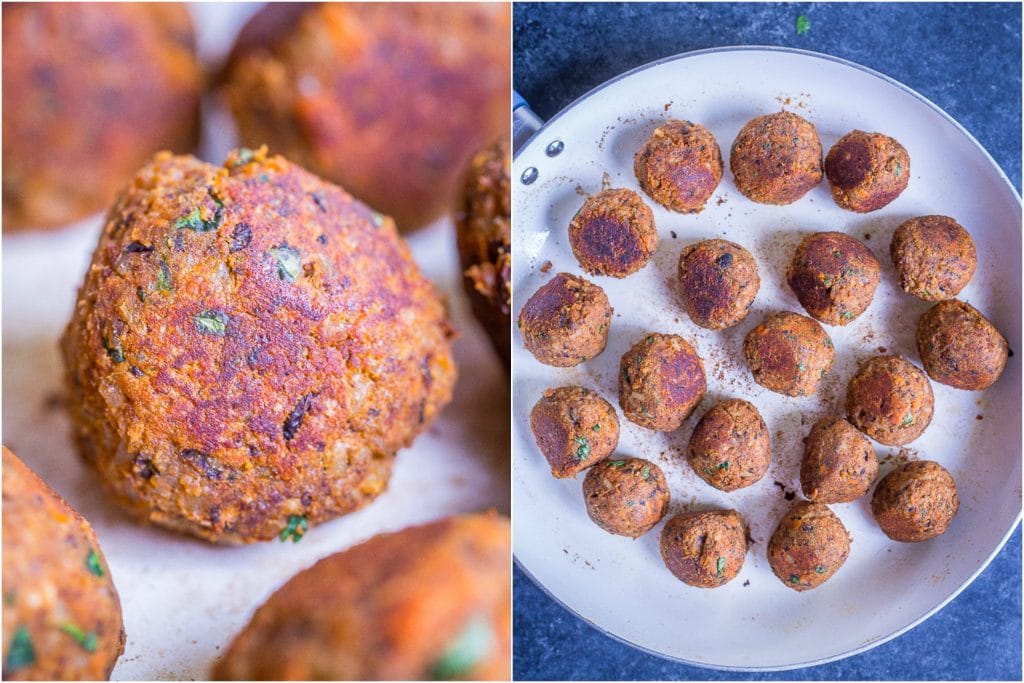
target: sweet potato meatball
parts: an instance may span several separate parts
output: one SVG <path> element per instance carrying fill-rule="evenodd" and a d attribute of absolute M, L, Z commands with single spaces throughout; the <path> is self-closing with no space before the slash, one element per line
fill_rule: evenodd
<path fill-rule="evenodd" d="M 541 363 L 558 367 L 570 367 L 598 356 L 605 348 L 613 310 L 602 288 L 587 280 L 568 273 L 559 273 L 534 293 L 522 308 L 517 322 L 525 346 Z"/>
<path fill-rule="evenodd" d="M 571 220 L 568 233 L 571 249 L 583 269 L 590 274 L 623 278 L 643 268 L 656 250 L 659 239 L 651 210 L 635 192 L 627 189 L 608 189 L 589 197 Z"/>
<path fill-rule="evenodd" d="M 810 122 L 793 113 L 782 111 L 777 113 L 756 117 L 743 126 L 732 146 L 730 164 L 737 188 L 752 201 L 765 204 L 785 205 L 796 202 L 822 180 L 822 147 L 816 130 Z"/>
<path fill-rule="evenodd" d="M 683 213 L 696 213 L 702 210 L 722 178 L 723 164 L 719 146 L 710 130 L 698 124 L 680 120 L 669 120 L 654 130 L 634 159 L 634 172 L 643 191 L 655 201 L 670 210 Z"/>
<path fill-rule="evenodd" d="M 805 496 L 812 501 L 826 504 L 850 502 L 862 497 L 871 486 L 878 472 L 878 461 L 874 450 L 867 438 L 863 435 L 846 420 L 836 416 L 826 416 L 816 422 L 805 440 L 805 448 L 800 471 L 801 488 Z"/>
<path fill-rule="evenodd" d="M 781 519 L 770 540 L 767 553 L 770 566 L 777 577 L 788 587 L 798 591 L 812 590 L 825 582 L 844 564 L 850 553 L 851 537 L 842 522 L 826 505 L 807 501 L 799 501 Z"/>
<path fill-rule="evenodd" d="M 760 281 L 755 260 L 746 249 L 735 243 L 719 239 L 710 239 L 686 246 L 680 254 L 678 269 L 679 290 L 684 307 L 692 321 L 698 326 L 709 329 L 722 329 L 734 326 L 745 318 L 759 290 Z"/>
<path fill-rule="evenodd" d="M 918 324 L 916 335 L 916 344 L 925 370 L 932 380 L 963 390 L 984 390 L 991 386 L 1001 375 L 1007 362 L 1009 350 L 1007 340 L 977 309 L 963 301 L 953 299 L 939 302 L 924 314 Z"/>
<path fill-rule="evenodd" d="M 509 521 L 492 513 L 452 517 L 391 533 L 380 534 L 345 551 L 331 555 L 291 578 L 257 609 L 249 624 L 237 635 L 221 660 L 214 665 L 213 678 L 221 680 L 508 680 L 510 675 L 511 553 Z"/>
<path fill-rule="evenodd" d="M 689 416 L 703 397 L 706 390 L 706 378 L 703 363 L 693 346 L 683 338 L 677 335 L 651 333 L 645 336 L 623 355 L 620 362 L 619 389 L 619 401 L 625 417 L 640 426 L 659 431 L 674 431 Z"/>
<path fill-rule="evenodd" d="M 391 219 L 373 212 L 342 190 L 261 149 L 231 153 L 223 167 L 162 153 L 141 170 L 110 212 L 63 339 L 70 411 L 80 452 L 97 470 L 109 493 L 138 517 L 217 542 L 249 542 L 277 537 L 297 539 L 308 526 L 351 511 L 374 499 L 386 487 L 394 454 L 426 427 L 449 400 L 456 375 L 446 314 L 438 293 L 420 273 Z"/>
<path fill-rule="evenodd" d="M 846 325 L 860 315 L 870 304 L 881 277 L 880 265 L 870 250 L 861 242 L 847 235 L 836 232 L 823 232 L 807 236 L 798 247 L 787 272 L 787 282 L 801 304 L 810 316 L 826 324 Z"/>
<path fill-rule="evenodd" d="M 125 639 L 120 601 L 92 526 L 4 446 L 2 450 L 3 612 L 3 679 L 8 680 L 106 680 L 124 649 Z"/>
<path fill-rule="evenodd" d="M 689 585 L 704 588 L 714 588 L 725 584 L 735 578 L 742 568 L 747 550 L 747 527 L 741 516 L 735 510 L 714 510 L 678 514 L 667 521 L 661 535 L 660 546 L 661 554 L 667 568 L 680 580 Z"/>
<path fill-rule="evenodd" d="M 911 442 L 920 436 L 931 422 L 934 408 L 934 396 L 930 383 L 923 372 L 905 359 L 895 356 L 877 356 L 862 364 L 847 386 L 846 409 L 849 421 L 860 430 L 882 444 L 898 446 Z"/>
<path fill-rule="evenodd" d="M 845 209 L 860 213 L 875 211 L 889 204 L 906 189 L 910 178 L 910 157 L 905 148 L 896 140 L 880 133 L 871 133 L 855 130 L 841 137 L 832 147 L 825 158 L 824 169 L 830 185 L 832 196 L 837 205 Z"/>
<path fill-rule="evenodd" d="M 689 462 L 694 471 L 710 485 L 724 491 L 730 491 L 749 486 L 761 479 L 766 472 L 771 461 L 771 444 L 768 429 L 755 406 L 745 400 L 731 399 L 718 403 L 706 412 L 698 423 L 689 442 L 687 453 Z"/>
<path fill-rule="evenodd" d="M 670 498 L 668 485 L 660 468 L 652 462 L 637 458 L 610 458 L 596 464 L 588 471 L 583 483 L 583 492 L 588 514 L 596 524 L 609 533 L 636 538 L 647 532 L 660 521 L 668 509 Z"/>
<path fill-rule="evenodd" d="M 891 539 L 903 542 L 917 542 L 927 540 L 943 534 L 959 509 L 959 500 L 954 480 L 947 470 L 934 461 L 912 461 L 903 464 L 884 477 L 879 483 L 874 492 L 871 505 L 872 513 L 883 532 Z"/>
<path fill-rule="evenodd" d="M 894 233 L 890 248 L 891 256 L 902 287 L 906 292 L 927 301 L 938 301 L 955 297 L 968 283 L 974 274 L 977 259 L 975 245 L 969 233 L 952 218 L 938 214 L 913 218 L 900 225 Z"/>
<path fill-rule="evenodd" d="M 567 386 L 547 390 L 534 406 L 530 415 L 531 428 L 539 448 L 549 463 L 553 476 L 560 478 L 575 477 L 578 473 L 611 454 L 618 444 L 619 424 L 614 407 L 595 392 L 580 386 Z"/>
<path fill-rule="evenodd" d="M 756 382 L 768 389 L 789 396 L 808 396 L 816 393 L 821 380 L 831 369 L 834 363 L 835 351 L 832 341 L 820 324 L 810 318 L 792 312 L 777 312 L 769 315 L 746 335 L 744 342 L 744 354 Z"/>

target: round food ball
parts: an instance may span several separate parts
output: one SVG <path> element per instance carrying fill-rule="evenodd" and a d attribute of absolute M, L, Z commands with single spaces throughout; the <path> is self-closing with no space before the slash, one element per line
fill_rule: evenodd
<path fill-rule="evenodd" d="M 195 38 L 189 14 L 183 3 L 3 3 L 3 41 L 3 225 L 5 230 L 60 227 L 107 208 L 142 163 L 162 148 L 188 153 L 197 143 L 203 75 L 195 53 Z"/>
<path fill-rule="evenodd" d="M 674 431 L 689 416 L 703 397 L 706 390 L 706 378 L 703 363 L 693 346 L 685 339 L 677 335 L 651 333 L 644 337 L 622 356 L 620 363 L 619 388 L 619 403 L 627 419 L 643 427 L 659 431 Z"/>
<path fill-rule="evenodd" d="M 345 551 L 327 557 L 292 577 L 258 608 L 248 625 L 238 634 L 211 673 L 217 680 L 507 680 L 510 675 L 510 623 L 511 541 L 508 521 L 494 513 L 459 516 L 376 536 Z"/>
<path fill-rule="evenodd" d="M 613 310 L 606 295 L 601 287 L 583 278 L 567 273 L 559 273 L 534 293 L 522 308 L 517 322 L 525 347 L 541 363 L 557 367 L 571 367 L 597 356 L 603 351 L 606 345 Z"/>
<path fill-rule="evenodd" d="M 850 553 L 851 537 L 842 522 L 826 505 L 807 501 L 799 501 L 781 519 L 770 540 L 767 553 L 770 566 L 777 577 L 788 587 L 800 592 L 816 588 L 829 579 L 844 564 Z"/>
<path fill-rule="evenodd" d="M 680 580 L 689 585 L 704 588 L 713 588 L 723 585 L 736 577 L 742 568 L 747 550 L 747 527 L 741 516 L 735 510 L 715 510 L 711 511 L 682 513 L 669 519 L 662 531 L 660 543 L 661 554 L 667 568 Z"/>
<path fill-rule="evenodd" d="M 931 422 L 934 409 L 934 396 L 930 383 L 923 372 L 905 359 L 895 356 L 877 356 L 862 364 L 847 386 L 846 410 L 850 422 L 861 431 L 882 444 L 897 446 L 907 444 L 920 436 Z"/>
<path fill-rule="evenodd" d="M 746 335 L 744 342 L 744 354 L 756 382 L 767 389 L 789 396 L 808 396 L 816 393 L 821 380 L 832 368 L 835 356 L 834 344 L 820 324 L 808 317 L 789 312 L 777 312 L 769 315 Z"/>
<path fill-rule="evenodd" d="M 583 483 L 583 492 L 588 514 L 595 523 L 609 533 L 636 538 L 644 534 L 659 522 L 668 510 L 670 495 L 666 480 L 660 468 L 652 462 L 637 458 L 610 458 L 596 464 L 588 471 Z"/>
<path fill-rule="evenodd" d="M 825 158 L 824 169 L 830 185 L 832 196 L 837 205 L 845 209 L 860 213 L 875 211 L 889 204 L 906 189 L 910 178 L 910 158 L 906 149 L 896 140 L 880 133 L 871 133 L 855 130 L 841 137 L 832 147 Z"/>
<path fill-rule="evenodd" d="M 567 386 L 547 390 L 534 406 L 530 415 L 531 428 L 539 448 L 549 463 L 553 477 L 570 478 L 611 454 L 617 446 L 619 437 L 619 423 L 614 407 L 595 392 L 580 386 Z"/>
<path fill-rule="evenodd" d="M 806 312 L 816 320 L 833 325 L 846 325 L 860 315 L 870 304 L 881 277 L 880 265 L 870 250 L 861 242 L 847 235 L 836 232 L 823 232 L 807 236 L 799 245 L 787 272 L 787 282 Z"/>
<path fill-rule="evenodd" d="M 589 197 L 571 221 L 568 232 L 571 249 L 583 269 L 590 274 L 623 278 L 641 269 L 647 264 L 657 247 L 659 239 L 651 210 L 634 191 L 626 189 L 608 189 Z"/>
<path fill-rule="evenodd" d="M 106 680 L 124 649 L 125 639 L 120 601 L 92 526 L 4 446 L 2 450 L 3 612 L 3 679 L 8 680 Z"/>
<path fill-rule="evenodd" d="M 654 130 L 634 159 L 634 172 L 643 191 L 655 201 L 669 210 L 684 213 L 695 213 L 701 211 L 721 180 L 723 172 L 723 162 L 718 144 L 710 130 L 698 124 L 680 120 L 669 120 Z"/>
<path fill-rule="evenodd" d="M 846 420 L 836 416 L 826 416 L 816 422 L 805 440 L 805 448 L 800 471 L 801 488 L 805 496 L 812 501 L 826 504 L 852 502 L 865 494 L 873 483 L 878 471 L 878 462 L 876 454 L 868 439 Z"/>
<path fill-rule="evenodd" d="M 920 542 L 943 534 L 958 511 L 959 500 L 954 479 L 944 467 L 934 461 L 911 461 L 901 465 L 884 477 L 879 483 L 874 492 L 871 505 L 872 513 L 883 532 L 891 539 L 903 542 Z"/>
<path fill-rule="evenodd" d="M 974 274 L 977 260 L 975 244 L 969 233 L 952 218 L 938 214 L 913 218 L 900 225 L 894 233 L 890 248 L 891 256 L 903 290 L 912 295 L 927 301 L 938 301 L 955 297 L 968 283 Z"/>
<path fill-rule="evenodd" d="M 771 442 L 767 427 L 755 406 L 745 400 L 731 399 L 718 403 L 705 413 L 698 423 L 689 442 L 687 454 L 690 465 L 701 478 L 713 487 L 725 491 L 730 491 L 749 486 L 760 480 L 766 472 L 771 461 Z"/>
<path fill-rule="evenodd" d="M 816 130 L 810 122 L 791 112 L 782 111 L 777 113 L 756 117 L 743 126 L 732 146 L 730 164 L 737 188 L 748 198 L 758 203 L 780 205 L 790 204 L 799 199 L 822 180 L 822 147 Z"/>
<path fill-rule="evenodd" d="M 933 380 L 960 389 L 975 391 L 987 389 L 1001 376 L 1008 358 L 1009 348 L 1007 340 L 977 309 L 963 301 L 952 299 L 937 303 L 924 314 L 919 322 L 916 334 L 916 344 L 925 370 Z"/>
<path fill-rule="evenodd" d="M 420 272 L 390 219 L 375 213 L 342 190 L 263 150 L 231 153 L 223 167 L 163 152 L 143 168 L 110 211 L 62 342 L 73 428 L 82 455 L 96 468 L 109 493 L 138 517 L 215 542 L 243 542 L 300 536 L 308 526 L 356 510 L 385 489 L 395 453 L 427 427 L 450 398 L 456 374 L 446 313 L 439 294 Z"/>
<path fill-rule="evenodd" d="M 678 269 L 679 292 L 684 306 L 690 318 L 696 325 L 708 329 L 724 329 L 738 324 L 746 317 L 760 287 L 760 281 L 755 260 L 746 249 L 735 243 L 719 239 L 711 239 L 688 245 L 680 254 Z"/>

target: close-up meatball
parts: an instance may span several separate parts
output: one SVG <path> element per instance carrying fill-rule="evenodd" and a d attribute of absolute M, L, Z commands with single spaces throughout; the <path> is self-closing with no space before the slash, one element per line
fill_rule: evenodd
<path fill-rule="evenodd" d="M 657 247 L 659 238 L 651 209 L 645 204 L 638 194 L 628 189 L 607 189 L 589 197 L 571 220 L 568 231 L 570 246 L 581 267 L 589 274 L 623 278 L 641 269 L 647 264 Z"/>
<path fill-rule="evenodd" d="M 781 519 L 769 542 L 767 553 L 769 563 L 773 572 L 787 587 L 800 592 L 816 588 L 832 577 L 848 558 L 852 539 L 842 522 L 826 505 L 807 501 L 799 501 Z"/>
<path fill-rule="evenodd" d="M 625 417 L 635 424 L 657 431 L 674 431 L 691 414 L 704 396 L 707 386 L 703 362 L 692 345 L 685 339 L 677 335 L 650 333 L 632 346 L 620 359 L 619 402 Z"/>
<path fill-rule="evenodd" d="M 910 461 L 899 466 L 880 481 L 873 494 L 871 506 L 872 514 L 884 533 L 893 540 L 904 542 L 920 542 L 944 534 L 959 508 L 959 500 L 954 480 L 948 471 L 937 462 L 929 461 Z"/>
<path fill-rule="evenodd" d="M 801 487 L 804 494 L 810 501 L 827 504 L 851 502 L 863 496 L 873 484 L 878 471 L 878 460 L 874 449 L 866 437 L 846 420 L 836 416 L 826 416 L 816 422 L 805 440 L 805 447 L 800 472 Z"/>
<path fill-rule="evenodd" d="M 810 316 L 823 323 L 842 326 L 851 322 L 869 307 L 881 278 L 881 267 L 874 255 L 862 242 L 840 232 L 823 232 L 809 235 L 798 246 L 786 274 L 787 282 L 802 306 Z"/>
<path fill-rule="evenodd" d="M 530 414 L 531 428 L 539 448 L 547 460 L 553 476 L 560 478 L 570 478 L 611 454 L 617 446 L 619 437 L 619 423 L 614 407 L 597 393 L 584 387 L 574 386 L 566 386 L 546 390 L 541 398 L 534 406 Z"/>
<path fill-rule="evenodd" d="M 975 271 L 977 259 L 975 244 L 968 231 L 950 217 L 938 215 L 928 215 L 910 219 L 901 224 L 894 233 L 890 247 L 891 257 L 903 290 L 912 295 L 927 301 L 938 301 L 955 297 L 970 281 Z"/>
<path fill-rule="evenodd" d="M 662 471 L 655 463 L 639 458 L 613 458 L 600 461 L 588 471 L 583 483 L 583 493 L 588 515 L 600 527 L 609 533 L 636 538 L 647 532 L 661 520 L 668 510 L 670 499 L 669 487 Z"/>
<path fill-rule="evenodd" d="M 883 134 L 854 130 L 840 138 L 829 151 L 824 162 L 824 170 L 831 188 L 832 197 L 839 207 L 855 212 L 864 213 L 878 210 L 896 199 L 907 187 L 910 177 L 910 158 L 906 149 L 896 140 Z"/>
<path fill-rule="evenodd" d="M 567 273 L 559 273 L 535 292 L 521 309 L 517 323 L 525 347 L 541 363 L 557 367 L 571 367 L 593 358 L 602 353 L 606 345 L 613 310 L 605 293 L 601 287 L 583 278 Z"/>
<path fill-rule="evenodd" d="M 893 446 L 904 445 L 918 438 L 925 430 L 932 420 L 934 408 L 934 395 L 930 382 L 921 370 L 905 359 L 895 356 L 876 356 L 863 363 L 849 382 L 846 398 L 846 410 L 849 421 L 858 429 L 880 443 Z"/>
<path fill-rule="evenodd" d="M 426 428 L 450 400 L 456 373 L 446 312 L 438 292 L 421 274 L 391 219 L 377 214 L 341 189 L 262 149 L 234 151 L 222 167 L 163 152 L 141 170 L 110 211 L 62 341 L 73 432 L 82 455 L 96 469 L 109 494 L 139 518 L 216 542 L 248 542 L 279 537 L 296 539 L 310 526 L 360 508 L 386 489 L 395 453 Z"/>
<path fill-rule="evenodd" d="M 756 407 L 747 401 L 739 399 L 729 399 L 716 404 L 703 415 L 693 432 L 687 448 L 688 460 L 695 473 L 712 486 L 723 491 L 730 491 L 749 486 L 760 480 L 767 471 L 771 461 L 771 440 L 767 427 Z"/>
<path fill-rule="evenodd" d="M 769 315 L 746 335 L 743 348 L 745 357 L 756 382 L 767 389 L 789 396 L 808 396 L 816 393 L 821 381 L 834 365 L 835 349 L 831 339 L 819 323 L 810 318 L 791 312 L 776 312 Z"/>
<path fill-rule="evenodd" d="M 970 304 L 956 299 L 950 299 L 938 303 L 928 310 L 919 321 L 916 333 L 916 344 L 925 370 L 932 380 L 960 389 L 974 391 L 988 389 L 1001 375 L 1008 361 L 1009 347 L 1007 341 L 991 322 Z"/>
<path fill-rule="evenodd" d="M 204 77 L 195 53 L 195 35 L 187 8 L 181 3 L 3 3 L 2 151 L 3 225 L 5 230 L 60 227 L 107 208 L 142 163 L 163 148 L 186 154 L 198 141 L 199 109 Z"/>
<path fill-rule="evenodd" d="M 718 144 L 710 130 L 703 126 L 688 121 L 672 119 L 667 121 L 655 129 L 634 158 L 634 172 L 642 190 L 657 203 L 670 210 L 682 213 L 695 213 L 701 211 L 721 180 L 723 172 L 723 162 Z"/>
<path fill-rule="evenodd" d="M 686 246 L 680 254 L 678 266 L 678 281 L 680 296 L 684 307 L 691 320 L 698 326 L 708 329 L 724 329 L 740 323 L 747 315 L 760 287 L 760 279 L 755 261 L 751 253 L 738 244 L 720 239 L 710 239 Z"/>
<path fill-rule="evenodd" d="M 781 111 L 754 118 L 743 126 L 731 148 L 730 166 L 738 190 L 751 200 L 762 204 L 785 205 L 797 201 L 822 180 L 822 147 L 814 125 L 794 113 Z"/>
<path fill-rule="evenodd" d="M 213 678 L 220 680 L 508 680 L 511 673 L 511 599 L 510 530 L 508 520 L 491 513 L 457 516 L 380 535 L 324 559 L 292 577 L 261 606 L 213 668 Z"/>
<path fill-rule="evenodd" d="M 743 566 L 748 546 L 747 537 L 747 526 L 740 514 L 733 510 L 714 510 L 679 514 L 669 519 L 662 531 L 660 542 L 660 551 L 666 566 L 673 575 L 688 585 L 704 588 L 713 588 L 723 585 L 736 577 Z"/>

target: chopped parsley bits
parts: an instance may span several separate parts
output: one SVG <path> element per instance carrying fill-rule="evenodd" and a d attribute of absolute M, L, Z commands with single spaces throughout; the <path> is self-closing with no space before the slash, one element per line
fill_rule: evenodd
<path fill-rule="evenodd" d="M 384 214 L 373 210 L 372 215 L 372 222 L 376 228 L 380 228 L 384 224 L 385 218 Z"/>
<path fill-rule="evenodd" d="M 174 224 L 175 229 L 187 229 L 202 233 L 214 231 L 220 226 L 223 216 L 224 205 L 220 198 L 215 194 L 212 188 L 207 192 L 217 207 L 212 218 L 206 219 L 202 218 L 201 209 L 197 207 L 187 214 L 177 219 Z"/>
<path fill-rule="evenodd" d="M 596 432 L 600 431 L 601 427 L 602 426 L 598 423 L 597 423 L 593 426 L 592 431 Z"/>
<path fill-rule="evenodd" d="M 904 427 L 914 424 L 914 416 L 912 412 L 908 411 L 905 415 L 899 426 Z"/>
<path fill-rule="evenodd" d="M 580 460 L 586 459 L 590 454 L 591 450 L 589 442 L 585 437 L 576 437 L 575 441 L 578 445 L 576 452 L 576 457 Z"/>
<path fill-rule="evenodd" d="M 790 583 L 795 584 L 799 583 L 799 579 L 798 575 L 795 575 L 795 574 L 790 576 L 789 581 Z"/>
<path fill-rule="evenodd" d="M 70 622 L 65 622 L 60 626 L 60 630 L 71 637 L 87 652 L 91 653 L 96 651 L 98 643 L 98 639 L 96 634 L 92 632 L 86 632 L 76 625 Z"/>
<path fill-rule="evenodd" d="M 623 460 L 614 460 L 616 461 L 611 461 L 611 465 L 614 467 L 618 468 L 622 467 L 625 463 L 627 461 Z"/>
<path fill-rule="evenodd" d="M 293 542 L 298 542 L 308 530 L 308 519 L 303 515 L 293 515 L 288 517 L 287 526 L 279 533 L 279 540 L 283 542 L 290 538 Z"/>
<path fill-rule="evenodd" d="M 36 661 L 36 657 L 31 635 L 26 627 L 20 626 L 15 632 L 10 644 L 6 658 L 4 662 L 4 677 L 17 670 L 31 665 Z"/>
<path fill-rule="evenodd" d="M 221 312 L 215 311 L 202 311 L 195 316 L 195 321 L 197 329 L 201 332 L 218 336 L 224 336 L 229 319 L 227 315 Z"/>
<path fill-rule="evenodd" d="M 718 557 L 717 561 L 716 570 L 718 576 L 722 576 L 726 563 L 726 557 Z"/>
<path fill-rule="evenodd" d="M 98 577 L 104 577 L 105 572 L 98 554 L 95 550 L 90 548 L 86 560 L 86 565 L 91 573 Z"/>
<path fill-rule="evenodd" d="M 109 357 L 116 363 L 120 363 L 124 362 L 125 358 L 123 351 L 120 347 L 120 344 L 114 344 L 104 337 L 101 337 L 101 342 Z"/>
<path fill-rule="evenodd" d="M 431 667 L 430 674 L 434 680 L 451 680 L 465 677 L 477 664 L 483 660 L 494 647 L 496 637 L 490 624 L 485 615 L 477 615 L 471 619 L 441 653 Z"/>
<path fill-rule="evenodd" d="M 281 280 L 290 283 L 294 282 L 298 277 L 302 269 L 299 251 L 285 244 L 270 248 L 269 252 L 277 261 L 278 274 Z"/>
<path fill-rule="evenodd" d="M 724 461 L 720 463 L 714 468 L 717 470 L 723 470 L 728 469 L 730 465 L 730 461 Z"/>
<path fill-rule="evenodd" d="M 160 267 L 157 277 L 157 288 L 163 291 L 171 291 L 171 278 L 169 269 L 165 261 L 161 260 Z"/>
<path fill-rule="evenodd" d="M 825 573 L 825 567 L 822 565 L 817 565 L 815 568 L 815 572 L 819 574 L 821 574 Z"/>
<path fill-rule="evenodd" d="M 651 471 L 649 466 L 644 466 L 641 471 L 641 475 L 644 480 L 649 480 Z"/>

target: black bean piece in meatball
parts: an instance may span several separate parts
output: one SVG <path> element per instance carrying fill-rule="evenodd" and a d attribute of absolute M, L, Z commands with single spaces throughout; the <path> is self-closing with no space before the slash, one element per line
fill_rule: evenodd
<path fill-rule="evenodd" d="M 660 468 L 652 462 L 637 458 L 618 458 L 612 457 L 597 464 L 588 471 L 583 483 L 583 492 L 588 514 L 596 524 L 609 533 L 636 538 L 647 532 L 660 521 L 668 509 L 670 494 L 666 480 Z"/>
<path fill-rule="evenodd" d="M 552 475 L 559 478 L 573 477 L 583 470 L 611 454 L 618 444 L 619 426 L 617 415 L 613 406 L 592 390 L 578 386 L 565 386 L 547 390 L 533 408 L 530 415 L 531 428 L 538 446 L 550 465 Z"/>
<path fill-rule="evenodd" d="M 746 249 L 735 243 L 719 239 L 711 239 L 688 245 L 680 254 L 678 269 L 678 280 L 680 296 L 684 307 L 693 322 L 699 326 L 708 329 L 724 329 L 740 323 L 747 315 L 760 287 L 760 280 L 755 260 Z"/>
<path fill-rule="evenodd" d="M 521 309 L 517 324 L 525 346 L 541 363 L 557 367 L 570 367 L 596 357 L 605 348 L 613 310 L 605 293 L 601 287 L 583 278 L 567 273 L 559 273 L 535 292 Z"/>

